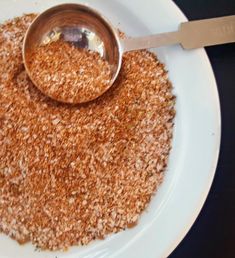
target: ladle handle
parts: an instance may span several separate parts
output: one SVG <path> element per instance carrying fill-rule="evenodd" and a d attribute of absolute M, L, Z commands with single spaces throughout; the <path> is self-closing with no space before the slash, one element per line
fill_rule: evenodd
<path fill-rule="evenodd" d="M 126 52 L 134 50 L 153 48 L 169 45 L 177 44 L 181 44 L 184 49 L 193 49 L 208 46 L 229 43 L 235 42 L 235 15 L 231 16 L 226 16 L 218 18 L 207 19 L 187 22 L 181 23 L 178 31 L 159 34 L 144 37 L 134 38 L 130 38 L 122 40 L 121 43 L 123 48 L 123 52 Z"/>

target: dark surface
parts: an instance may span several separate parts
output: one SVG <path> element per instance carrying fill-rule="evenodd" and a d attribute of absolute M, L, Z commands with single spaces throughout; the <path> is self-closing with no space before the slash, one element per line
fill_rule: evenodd
<path fill-rule="evenodd" d="M 193 226 L 182 242 L 170 256 L 170 258 L 235 258 L 235 44 L 227 44 L 229 45 L 217 46 L 207 48 L 207 52 L 212 64 L 215 75 L 217 81 L 220 98 L 222 115 L 222 136 L 220 156 L 215 178 L 209 195 L 205 204 L 198 218 Z M 175 0 L 175 2 L 190 20 L 196 19 L 209 18 L 226 15 L 235 15 L 235 0 Z"/>

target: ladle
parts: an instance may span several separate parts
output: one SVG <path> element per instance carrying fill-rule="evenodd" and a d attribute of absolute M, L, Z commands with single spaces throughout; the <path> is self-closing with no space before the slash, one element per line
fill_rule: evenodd
<path fill-rule="evenodd" d="M 119 73 L 122 63 L 122 57 L 125 52 L 136 50 L 154 48 L 175 44 L 180 44 L 185 49 L 193 49 L 213 45 L 235 42 L 235 15 L 217 18 L 193 21 L 181 23 L 178 31 L 164 33 L 142 37 L 121 39 L 118 32 L 105 17 L 95 10 L 85 5 L 77 4 L 62 4 L 51 8 L 43 12 L 32 22 L 26 33 L 23 46 L 23 57 L 26 70 L 29 76 L 36 86 L 41 90 L 36 83 L 31 73 L 29 63 L 31 62 L 29 52 L 43 44 L 47 44 L 56 39 L 59 35 L 63 35 L 63 39 L 75 44 L 76 46 L 98 52 L 110 65 L 112 74 L 112 78 L 109 84 L 104 91 L 99 93 L 96 97 L 101 95 L 113 85 Z M 83 102 L 93 100 L 88 99 Z M 46 91 L 44 94 L 48 95 Z"/>

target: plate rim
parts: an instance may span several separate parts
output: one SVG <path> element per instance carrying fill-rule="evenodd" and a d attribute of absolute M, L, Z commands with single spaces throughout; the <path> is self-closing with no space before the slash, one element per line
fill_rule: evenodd
<path fill-rule="evenodd" d="M 208 179 L 207 187 L 202 195 L 200 200 L 198 200 L 198 205 L 195 209 L 194 214 L 191 215 L 191 220 L 181 231 L 181 232 L 178 237 L 171 246 L 169 246 L 168 250 L 165 251 L 164 257 L 167 257 L 173 253 L 173 252 L 184 239 L 191 229 L 199 216 L 209 195 L 215 176 L 219 159 L 220 150 L 221 144 L 222 126 L 221 107 L 220 97 L 218 89 L 218 86 L 213 68 L 211 62 L 205 49 L 206 48 L 201 48 L 201 54 L 204 56 L 205 60 L 207 66 L 210 70 L 211 75 L 210 76 L 213 81 L 213 83 L 215 86 L 217 105 L 218 110 L 216 110 L 218 116 L 218 120 L 217 137 L 214 141 L 216 146 L 214 152 L 214 159 L 211 170 L 210 176 Z M 171 3 L 185 21 L 189 21 L 188 17 L 187 17 L 177 4 L 172 0 L 170 0 Z"/>
<path fill-rule="evenodd" d="M 163 257 L 166 257 L 170 255 L 180 243 L 189 231 L 193 225 L 200 213 L 207 198 L 213 182 L 215 176 L 217 163 L 218 163 L 219 153 L 221 142 L 221 109 L 219 96 L 218 87 L 213 69 L 209 59 L 205 50 L 206 49 L 200 49 L 200 54 L 203 58 L 203 62 L 205 66 L 209 73 L 208 77 L 211 81 L 211 85 L 213 86 L 214 90 L 214 98 L 216 99 L 215 110 L 218 113 L 214 125 L 214 130 L 216 131 L 216 135 L 213 141 L 213 153 L 210 164 L 211 169 L 208 173 L 206 180 L 207 184 L 203 187 L 203 192 L 201 192 L 201 199 L 197 198 L 197 206 L 194 207 L 194 212 L 190 212 L 189 217 L 192 219 L 188 219 L 177 235 L 179 237 L 174 237 L 174 241 L 171 245 L 169 242 L 168 248 L 164 250 L 164 254 Z M 186 21 L 188 20 L 185 15 L 175 2 L 171 0 L 170 1 L 160 0 L 158 1 L 162 3 L 168 7 L 173 9 L 176 14 L 176 16 Z M 126 251 L 120 254 L 122 255 L 127 256 Z M 112 254 L 108 253 L 109 257 L 112 257 Z M 80 253 L 76 255 L 80 258 Z M 73 0 L 69 2 L 78 2 Z M 160 256 L 154 255 L 158 258 Z M 138 239 L 136 242 L 138 243 Z"/>

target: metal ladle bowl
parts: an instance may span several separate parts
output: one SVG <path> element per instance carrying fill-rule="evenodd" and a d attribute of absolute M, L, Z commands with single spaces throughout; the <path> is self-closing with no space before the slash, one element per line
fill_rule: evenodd
<path fill-rule="evenodd" d="M 109 63 L 111 70 L 111 79 L 106 91 L 114 83 L 120 71 L 122 60 L 121 47 L 118 33 L 104 17 L 96 11 L 91 8 L 84 5 L 76 4 L 63 4 L 51 8 L 42 13 L 38 16 L 36 18 L 30 26 L 25 35 L 23 46 L 23 58 L 26 71 L 33 83 L 42 91 L 43 91 L 37 84 L 30 70 L 31 55 L 32 51 L 38 47 L 57 40 L 62 37 L 64 41 L 69 42 L 79 48 L 87 49 L 98 52 L 102 58 Z M 48 95 L 47 91 L 42 93 Z M 84 102 L 92 100 L 93 99 L 88 99 Z M 104 94 L 100 91 L 100 95 Z M 97 94 L 96 98 L 100 96 Z"/>
<path fill-rule="evenodd" d="M 181 23 L 178 31 L 159 34 L 136 38 L 120 39 L 118 31 L 112 25 L 108 20 L 95 10 L 85 5 L 77 4 L 63 4 L 51 8 L 40 14 L 33 22 L 28 29 L 25 36 L 23 46 L 23 58 L 26 71 L 35 85 L 42 91 L 35 81 L 30 69 L 30 53 L 40 46 L 56 40 L 62 36 L 65 41 L 70 42 L 80 48 L 86 49 L 98 52 L 102 58 L 106 60 L 109 64 L 111 69 L 111 80 L 105 91 L 111 87 L 119 74 L 122 62 L 123 53 L 129 51 L 157 47 L 174 44 L 181 44 L 184 49 L 192 49 L 212 45 L 235 42 L 235 15 L 218 18 L 194 21 Z M 97 98 L 105 92 L 103 91 L 94 98 Z M 92 100 L 88 98 L 85 102 Z M 47 91 L 42 93 L 47 95 Z"/>

